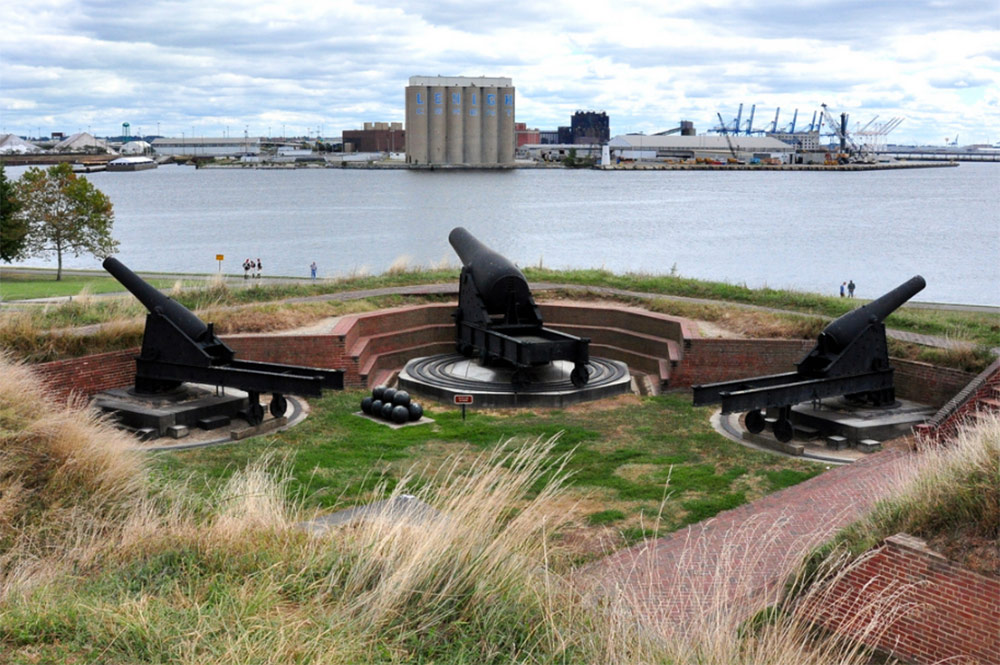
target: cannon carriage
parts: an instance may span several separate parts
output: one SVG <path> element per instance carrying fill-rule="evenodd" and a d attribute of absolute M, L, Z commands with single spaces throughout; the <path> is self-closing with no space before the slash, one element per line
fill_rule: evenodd
<path fill-rule="evenodd" d="M 114 257 L 107 257 L 102 266 L 134 295 L 148 310 L 140 355 L 136 359 L 135 392 L 139 394 L 161 394 L 174 390 L 186 381 L 243 390 L 249 395 L 246 419 L 251 426 L 262 422 L 265 413 L 259 399 L 262 393 L 272 393 L 269 409 L 275 418 L 284 415 L 287 409 L 286 395 L 321 396 L 323 389 L 343 389 L 343 371 L 236 359 L 233 350 L 214 334 L 213 324 L 204 322 L 184 306 L 159 292 Z"/>
<path fill-rule="evenodd" d="M 797 403 L 841 396 L 855 403 L 876 406 L 891 406 L 895 401 L 893 370 L 889 361 L 884 319 L 925 287 L 925 280 L 918 275 L 871 302 L 841 316 L 825 327 L 818 337 L 816 346 L 796 364 L 796 371 L 792 372 L 693 386 L 693 403 L 697 406 L 720 403 L 723 413 L 746 412 L 744 421 L 748 432 L 757 433 L 763 431 L 767 423 L 763 409 L 776 409 L 777 417 L 773 424 L 774 437 L 783 442 L 791 441 L 794 431 L 790 419 L 791 407 Z"/>
<path fill-rule="evenodd" d="M 496 362 L 509 364 L 515 368 L 512 380 L 516 388 L 529 382 L 531 368 L 546 365 L 559 359 L 574 363 L 569 377 L 575 387 L 581 388 L 589 382 L 589 340 L 544 327 L 543 320 L 523 273 L 507 259 L 483 244 L 462 227 L 456 227 L 449 235 L 449 241 L 462 261 L 458 307 L 453 315 L 456 323 L 456 350 L 465 357 L 477 357 L 484 365 Z"/>

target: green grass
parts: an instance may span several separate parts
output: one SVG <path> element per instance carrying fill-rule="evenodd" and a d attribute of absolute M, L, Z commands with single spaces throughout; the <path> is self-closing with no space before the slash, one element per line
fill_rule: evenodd
<path fill-rule="evenodd" d="M 55 272 L 41 271 L 36 274 L 19 272 L 3 271 L 0 275 L 0 300 L 9 301 L 39 298 L 74 296 L 78 295 L 83 291 L 93 294 L 124 292 L 124 287 L 112 277 L 96 275 L 90 276 L 64 275 L 61 280 L 55 281 Z M 154 279 L 149 282 L 158 288 L 170 288 L 176 280 Z"/>
<path fill-rule="evenodd" d="M 233 445 L 155 454 L 155 467 L 165 483 L 183 479 L 207 498 L 238 469 L 270 454 L 289 455 L 288 497 L 308 508 L 328 510 L 370 500 L 380 486 L 392 490 L 411 468 L 419 470 L 413 484 L 417 489 L 449 454 L 471 455 L 509 438 L 527 440 L 563 432 L 551 456 L 571 453 L 565 467 L 569 491 L 597 509 L 573 518 L 575 522 L 596 525 L 613 522 L 624 531 L 655 520 L 662 501 L 661 531 L 666 532 L 821 473 L 822 465 L 759 452 L 734 444 L 714 431 L 707 420 L 710 409 L 692 407 L 686 394 L 641 398 L 624 398 L 613 408 L 576 408 L 546 411 L 470 411 L 464 423 L 458 410 L 424 402 L 433 424 L 395 430 L 355 415 L 364 392 L 349 391 L 329 395 L 313 403 L 313 413 L 304 423 L 280 434 Z M 536 488 L 543 487 L 550 475 L 543 475 Z"/>

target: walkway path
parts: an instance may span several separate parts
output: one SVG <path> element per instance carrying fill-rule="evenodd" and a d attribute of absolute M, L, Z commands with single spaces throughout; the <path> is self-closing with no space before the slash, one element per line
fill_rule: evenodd
<path fill-rule="evenodd" d="M 688 629 L 694 622 L 709 620 L 718 612 L 742 620 L 773 601 L 791 570 L 811 548 L 818 545 L 871 508 L 877 500 L 887 497 L 898 487 L 911 469 L 914 456 L 901 446 L 881 452 L 847 466 L 833 468 L 816 477 L 657 540 L 623 550 L 582 570 L 581 581 L 618 608 L 630 609 L 636 619 L 665 631 Z"/>
<path fill-rule="evenodd" d="M 546 282 L 530 282 L 531 291 L 560 290 L 646 300 L 658 299 L 706 305 L 713 305 L 804 316 L 809 315 L 799 312 L 756 305 L 682 296 L 642 292 L 615 288 Z M 346 301 L 391 295 L 458 295 L 458 283 L 437 283 L 364 289 L 284 299 L 279 302 L 297 303 L 302 302 Z M 963 348 L 967 343 L 944 337 L 887 329 L 887 336 L 902 341 L 940 348 Z M 1000 308 L 971 305 L 936 305 L 921 303 L 907 303 L 906 307 L 928 307 L 1000 314 Z M 38 304 L 57 303 L 69 301 L 71 297 L 62 296 L 1 303 L 4 307 L 15 307 L 22 304 Z M 309 280 L 273 277 L 263 278 L 263 282 L 304 284 Z M 177 276 L 152 273 L 140 275 L 145 279 Z M 122 296 L 122 292 L 90 295 L 91 298 Z M 244 279 L 230 277 L 230 282 L 236 285 L 243 284 Z M 85 334 L 94 326 L 88 326 L 76 331 Z M 994 349 L 995 354 L 1000 355 L 1000 349 Z M 828 320 L 832 318 L 816 315 Z M 232 306 L 237 308 L 245 305 Z"/>

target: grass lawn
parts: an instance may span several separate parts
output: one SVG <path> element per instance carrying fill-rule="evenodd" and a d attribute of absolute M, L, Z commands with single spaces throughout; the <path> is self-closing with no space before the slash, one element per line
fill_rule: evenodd
<path fill-rule="evenodd" d="M 41 271 L 37 274 L 4 271 L 0 277 L 0 299 L 7 301 L 50 297 L 77 296 L 85 289 L 87 293 L 94 294 L 117 292 L 124 292 L 125 288 L 114 277 L 97 275 L 91 276 L 64 275 L 61 280 L 55 281 L 55 272 Z M 161 280 L 150 280 L 158 288 L 170 288 L 176 280 Z"/>
<path fill-rule="evenodd" d="M 422 402 L 435 423 L 395 430 L 354 415 L 365 392 L 347 390 L 312 402 L 312 413 L 305 422 L 283 433 L 235 444 L 185 451 L 154 453 L 154 469 L 166 480 L 184 479 L 207 499 L 238 469 L 269 454 L 289 465 L 288 495 L 306 507 L 326 511 L 370 500 L 379 484 L 391 489 L 412 471 L 413 488 L 436 473 L 448 457 L 467 456 L 511 438 L 521 441 L 563 433 L 552 458 L 569 451 L 570 490 L 565 504 L 557 512 L 565 518 L 559 532 L 571 560 L 581 561 L 655 533 L 666 533 L 818 474 L 825 466 L 751 450 L 722 437 L 709 426 L 710 408 L 693 408 L 686 393 L 642 398 L 631 395 L 563 409 L 470 411 L 464 424 L 457 409 Z"/>

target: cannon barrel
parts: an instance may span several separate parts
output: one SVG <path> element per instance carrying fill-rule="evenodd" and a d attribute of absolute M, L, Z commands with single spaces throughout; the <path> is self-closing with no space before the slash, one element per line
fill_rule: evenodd
<path fill-rule="evenodd" d="M 103 267 L 134 295 L 147 309 L 151 313 L 158 312 L 172 322 L 190 338 L 196 341 L 202 341 L 203 336 L 210 335 L 209 326 L 183 305 L 164 295 L 137 275 L 114 257 L 107 257 L 103 263 Z"/>
<path fill-rule="evenodd" d="M 517 303 L 532 302 L 531 293 L 523 273 L 511 262 L 482 243 L 462 227 L 456 227 L 449 233 L 449 241 L 464 265 L 470 272 L 477 290 L 490 314 L 502 314 L 507 308 L 511 295 Z"/>
<path fill-rule="evenodd" d="M 867 304 L 843 315 L 832 322 L 821 332 L 819 339 L 825 349 L 832 351 L 841 351 L 871 323 L 881 323 L 893 312 L 925 287 L 926 283 L 922 276 L 916 275 L 899 286 Z"/>

